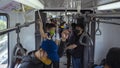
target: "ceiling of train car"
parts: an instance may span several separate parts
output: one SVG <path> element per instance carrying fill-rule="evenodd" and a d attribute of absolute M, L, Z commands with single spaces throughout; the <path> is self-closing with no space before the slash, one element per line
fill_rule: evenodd
<path fill-rule="evenodd" d="M 77 4 L 78 1 L 81 1 L 82 7 L 83 8 L 90 8 L 96 5 L 99 5 L 111 2 L 118 1 L 120 0 L 40 0 L 45 6 L 45 8 L 66 8 L 64 7 L 71 8 L 76 8 L 77 5 L 74 5 Z M 76 2 L 77 3 L 75 3 L 75 2 Z"/>
<path fill-rule="evenodd" d="M 97 4 L 99 5 L 111 2 L 118 1 L 120 0 L 97 0 Z"/>
<path fill-rule="evenodd" d="M 97 6 L 98 5 L 103 4 L 115 1 L 119 1 L 120 0 L 38 0 L 44 4 L 45 8 L 77 8 L 77 5 L 79 1 L 81 1 L 82 8 L 92 8 L 95 2 Z M 4 6 L 5 7 L 10 5 L 9 4 L 11 5 L 12 2 L 14 5 L 15 1 L 14 3 L 14 0 L 0 0 L 0 10 L 5 10 Z M 20 3 L 15 3 L 17 4 L 18 4 Z M 7 7 L 6 9 L 8 9 Z M 118 9 L 117 11 L 119 11 Z M 13 7 L 14 7 L 14 6 L 13 5 Z"/>
<path fill-rule="evenodd" d="M 94 0 L 40 0 L 45 6 L 45 8 L 66 8 L 64 7 L 71 8 L 76 8 L 76 5 L 78 1 L 81 1 L 82 3 L 82 7 L 85 8 L 92 7 L 93 4 L 92 4 Z"/>

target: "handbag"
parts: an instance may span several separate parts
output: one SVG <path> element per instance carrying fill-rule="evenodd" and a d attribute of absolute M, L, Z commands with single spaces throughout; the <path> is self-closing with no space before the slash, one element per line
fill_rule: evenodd
<path fill-rule="evenodd" d="M 41 47 L 40 52 L 40 58 L 41 62 L 42 62 L 47 65 L 49 65 L 53 62 L 47 57 L 44 57 L 44 53 L 45 55 L 46 53 Z"/>

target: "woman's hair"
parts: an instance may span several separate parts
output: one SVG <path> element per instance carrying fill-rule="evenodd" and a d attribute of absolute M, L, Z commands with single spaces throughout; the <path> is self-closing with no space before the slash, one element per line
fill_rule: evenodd
<path fill-rule="evenodd" d="M 114 68 L 120 68 L 120 48 L 111 48 L 108 53 L 106 57 L 106 63 L 109 67 Z"/>

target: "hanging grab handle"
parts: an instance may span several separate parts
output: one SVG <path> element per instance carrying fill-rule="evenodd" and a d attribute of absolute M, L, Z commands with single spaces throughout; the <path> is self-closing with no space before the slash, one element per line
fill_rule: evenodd
<path fill-rule="evenodd" d="M 102 33 L 100 29 L 100 23 L 99 18 L 97 22 L 98 25 L 96 31 L 96 35 L 102 35 Z"/>
<path fill-rule="evenodd" d="M 20 44 L 20 39 L 19 35 L 20 31 L 20 23 L 18 23 L 16 24 L 17 30 L 16 29 L 17 39 L 17 43 L 14 48 L 13 51 L 13 56 L 15 60 L 18 58 L 23 58 L 21 57 L 25 56 L 25 52 L 23 47 L 21 43 Z M 21 53 L 21 55 L 18 55 L 18 53 Z"/>
<path fill-rule="evenodd" d="M 67 7 L 65 10 L 65 16 L 67 16 Z"/>
<path fill-rule="evenodd" d="M 93 45 L 93 43 L 92 39 L 87 32 L 83 32 L 83 33 L 80 38 L 79 40 L 80 44 L 81 44 L 85 46 L 89 46 Z M 84 43 L 83 40 L 85 37 L 87 41 L 87 43 Z M 88 43 L 89 43 L 89 44 L 88 45 Z"/>

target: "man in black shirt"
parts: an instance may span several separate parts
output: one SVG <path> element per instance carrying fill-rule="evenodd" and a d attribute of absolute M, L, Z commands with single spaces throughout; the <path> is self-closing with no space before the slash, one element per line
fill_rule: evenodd
<path fill-rule="evenodd" d="M 72 62 L 73 68 L 82 68 L 82 62 L 83 56 L 84 46 L 80 44 L 79 40 L 81 35 L 82 34 L 84 29 L 84 25 L 82 24 L 77 24 L 74 31 L 73 32 L 69 41 L 69 44 L 67 48 L 65 49 L 69 50 L 69 51 L 71 54 L 72 58 Z M 85 41 L 83 38 L 83 43 Z"/>

